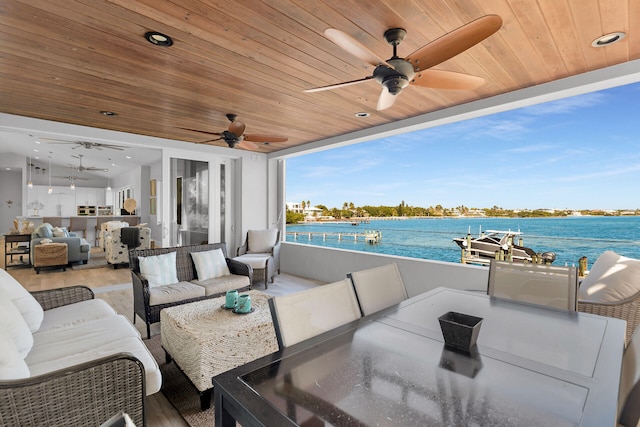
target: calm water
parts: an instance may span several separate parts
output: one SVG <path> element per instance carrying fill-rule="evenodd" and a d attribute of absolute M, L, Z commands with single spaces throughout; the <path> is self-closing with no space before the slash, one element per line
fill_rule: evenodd
<path fill-rule="evenodd" d="M 457 218 L 435 219 L 373 220 L 368 224 L 353 225 L 327 223 L 308 225 L 287 225 L 287 241 L 361 251 L 453 262 L 460 262 L 460 248 L 451 240 L 455 237 L 464 237 L 470 229 L 473 236 L 477 236 L 480 230 L 521 230 L 524 244 L 537 252 L 553 251 L 557 254 L 555 265 L 578 265 L 579 257 L 586 256 L 590 267 L 601 253 L 610 249 L 622 255 L 634 258 L 640 258 L 640 217 L 578 217 L 556 218 Z M 324 242 L 321 234 L 314 235 L 310 241 L 306 235 L 299 235 L 297 241 L 290 233 L 295 231 L 320 233 L 327 232 L 362 233 L 368 230 L 382 231 L 382 242 L 375 245 L 370 245 L 361 240 L 356 242 L 352 238 L 344 237 L 341 242 L 335 237 L 327 237 Z"/>

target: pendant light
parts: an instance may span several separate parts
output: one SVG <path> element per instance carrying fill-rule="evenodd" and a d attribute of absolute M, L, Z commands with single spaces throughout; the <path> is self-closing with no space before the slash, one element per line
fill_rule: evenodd
<path fill-rule="evenodd" d="M 48 194 L 52 194 L 53 190 L 51 184 L 51 156 L 49 156 L 49 181 Z"/>
<path fill-rule="evenodd" d="M 29 189 L 33 188 L 33 183 L 31 177 L 31 171 L 32 167 L 31 162 L 31 157 L 29 154 L 29 161 L 28 165 L 29 171 L 29 179 L 27 184 Z"/>
<path fill-rule="evenodd" d="M 112 189 L 110 183 L 110 179 L 108 176 L 108 184 L 106 189 L 107 191 L 111 191 Z"/>
<path fill-rule="evenodd" d="M 70 189 L 72 190 L 75 190 L 76 186 L 75 188 L 75 184 L 73 180 L 72 181 L 70 185 Z"/>

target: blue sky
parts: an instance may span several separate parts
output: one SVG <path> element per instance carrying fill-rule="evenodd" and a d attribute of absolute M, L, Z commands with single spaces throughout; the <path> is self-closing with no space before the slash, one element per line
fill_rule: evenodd
<path fill-rule="evenodd" d="M 451 208 L 462 205 L 479 208 L 497 206 L 508 209 L 541 208 L 576 209 L 640 209 L 640 83 L 628 85 L 466 121 L 287 159 L 287 202 L 309 201 L 314 205 L 321 204 L 341 208 L 344 202 L 352 202 L 356 205 L 397 205 L 403 200 L 409 205 L 426 207 L 440 205 Z"/>

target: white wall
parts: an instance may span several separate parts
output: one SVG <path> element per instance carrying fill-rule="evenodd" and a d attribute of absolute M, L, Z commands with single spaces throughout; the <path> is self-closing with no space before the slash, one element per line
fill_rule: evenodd
<path fill-rule="evenodd" d="M 34 185 L 34 187 L 26 190 L 26 199 L 24 216 L 34 216 L 34 210 L 26 207 L 32 202 L 37 200 L 43 204 L 44 208 L 38 211 L 38 216 L 59 216 L 68 217 L 77 215 L 77 205 L 87 205 L 92 206 L 105 204 L 105 188 L 81 187 L 77 187 L 74 191 L 68 186 L 52 186 L 53 190 L 52 194 L 48 194 L 48 186 Z"/>
<path fill-rule="evenodd" d="M 344 279 L 349 272 L 362 270 L 396 262 L 399 268 L 409 296 L 413 296 L 438 287 L 446 287 L 464 290 L 486 291 L 488 282 L 488 268 L 484 267 L 437 261 L 369 253 L 301 244 L 297 243 L 283 242 L 281 249 L 281 272 L 313 279 L 328 283 Z"/>
<path fill-rule="evenodd" d="M 13 220 L 18 216 L 22 216 L 22 171 L 18 169 L 14 170 L 0 170 L 0 231 L 4 234 L 10 231 L 13 227 Z M 7 201 L 12 201 L 11 205 Z"/>

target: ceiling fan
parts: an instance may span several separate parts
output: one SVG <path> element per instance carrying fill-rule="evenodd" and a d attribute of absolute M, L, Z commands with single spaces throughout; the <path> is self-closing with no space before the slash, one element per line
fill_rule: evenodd
<path fill-rule="evenodd" d="M 57 178 L 66 179 L 73 182 L 73 181 L 82 180 L 88 180 L 88 178 L 84 178 L 76 176 L 70 175 L 68 176 L 53 176 L 53 178 Z"/>
<path fill-rule="evenodd" d="M 40 138 L 42 139 L 50 141 L 49 144 L 75 144 L 76 146 L 71 148 L 74 149 L 81 147 L 83 147 L 86 149 L 91 149 L 102 150 L 103 148 L 124 151 L 125 147 L 113 144 L 100 143 L 87 141 L 69 141 L 47 138 Z"/>
<path fill-rule="evenodd" d="M 184 129 L 211 135 L 217 135 L 220 137 L 218 138 L 201 142 L 204 143 L 222 140 L 231 148 L 238 146 L 245 148 L 249 147 L 254 148 L 258 148 L 256 142 L 266 143 L 277 142 L 285 142 L 289 139 L 286 137 L 258 134 L 244 134 L 245 129 L 246 127 L 244 123 L 238 120 L 236 114 L 226 114 L 227 119 L 231 122 L 227 130 L 220 132 L 209 132 L 192 129 L 182 128 Z"/>
<path fill-rule="evenodd" d="M 83 166 L 82 161 L 83 156 L 84 155 L 80 154 L 77 156 L 73 155 L 70 157 L 78 158 L 79 160 L 79 164 L 78 166 L 70 164 L 67 165 L 72 167 L 80 172 L 87 171 L 97 171 L 108 172 L 108 168 L 101 168 L 88 166 Z"/>
<path fill-rule="evenodd" d="M 469 90 L 477 88 L 484 83 L 484 79 L 480 77 L 442 70 L 429 69 L 463 52 L 496 32 L 502 26 L 502 18 L 497 15 L 486 15 L 452 31 L 418 49 L 405 58 L 397 57 L 397 47 L 405 38 L 407 34 L 406 30 L 401 28 L 391 28 L 384 33 L 384 38 L 393 48 L 393 56 L 387 60 L 383 60 L 365 46 L 349 35 L 337 29 L 329 28 L 324 31 L 326 37 L 341 48 L 362 60 L 376 67 L 372 75 L 361 79 L 309 89 L 303 92 L 315 92 L 339 88 L 371 80 L 375 80 L 383 86 L 377 105 L 377 110 L 383 110 L 392 106 L 400 92 L 410 84 L 418 86 L 440 89 L 459 89 Z"/>

